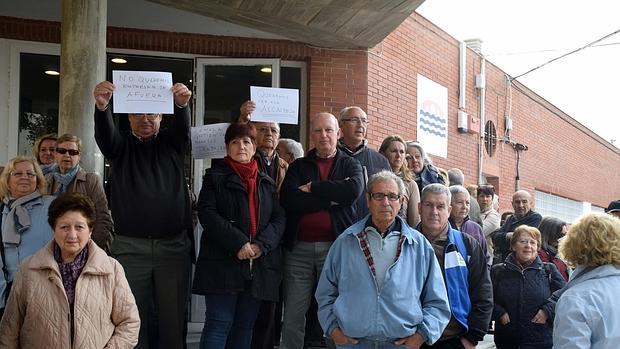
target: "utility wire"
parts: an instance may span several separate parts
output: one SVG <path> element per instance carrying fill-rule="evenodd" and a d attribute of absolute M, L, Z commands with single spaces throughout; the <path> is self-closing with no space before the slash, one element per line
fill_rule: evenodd
<path fill-rule="evenodd" d="M 530 51 L 509 52 L 499 53 L 492 53 L 484 55 L 488 58 L 491 57 L 505 56 L 522 55 L 533 54 L 553 52 L 564 51 L 569 50 L 566 48 L 557 48 L 555 49 L 549 49 Z M 620 45 L 620 42 L 614 42 L 612 43 L 607 43 L 595 45 L 590 46 L 592 47 L 602 47 L 609 46 Z"/>
<path fill-rule="evenodd" d="M 610 37 L 620 32 L 620 29 L 617 30 L 600 38 L 582 47 L 576 49 L 572 51 L 550 60 L 517 76 L 516 76 L 510 79 L 514 80 L 527 74 L 541 68 L 546 65 L 565 57 L 575 53 L 589 47 Z"/>

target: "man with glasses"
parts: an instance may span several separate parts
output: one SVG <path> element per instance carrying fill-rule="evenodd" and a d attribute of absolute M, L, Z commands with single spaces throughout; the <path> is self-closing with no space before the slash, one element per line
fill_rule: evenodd
<path fill-rule="evenodd" d="M 542 220 L 542 216 L 531 209 L 532 201 L 532 197 L 530 193 L 524 190 L 519 190 L 514 193 L 512 197 L 512 205 L 514 212 L 506 221 L 503 226 L 492 233 L 492 238 L 496 256 L 500 261 L 504 261 L 510 252 L 510 241 L 514 231 L 518 226 L 523 225 L 538 228 Z"/>
<path fill-rule="evenodd" d="M 339 117 L 339 125 L 342 131 L 342 138 L 339 139 L 338 147 L 346 154 L 358 160 L 362 165 L 364 177 L 364 183 L 366 183 L 369 177 L 382 170 L 392 170 L 386 157 L 374 150 L 368 147 L 368 143 L 366 136 L 368 125 L 368 116 L 359 106 L 350 106 L 341 110 Z M 368 208 L 364 197 L 360 196 L 356 203 L 357 211 L 357 220 L 365 217 L 368 213 Z"/>
<path fill-rule="evenodd" d="M 491 281 L 483 250 L 478 242 L 474 238 L 451 227 L 449 223 L 449 218 L 451 211 L 451 192 L 445 185 L 436 183 L 427 185 L 422 191 L 420 201 L 418 205 L 421 221 L 416 228 L 428 239 L 433 248 L 442 271 L 450 304 L 451 317 L 438 342 L 431 346 L 424 347 L 442 349 L 472 349 L 482 340 L 486 333 L 490 322 L 493 309 L 493 298 Z"/>
<path fill-rule="evenodd" d="M 189 194 L 184 172 L 184 158 L 190 139 L 190 104 L 191 92 L 185 85 L 178 83 L 171 88 L 174 98 L 174 116 L 171 127 L 160 131 L 161 114 L 129 114 L 131 132 L 121 133 L 114 124 L 110 106 L 114 85 L 106 80 L 98 84 L 94 90 L 95 108 L 95 139 L 103 154 L 110 161 L 113 179 L 110 204 L 116 233 L 110 252 L 122 265 L 135 298 L 140 315 L 141 324 L 138 348 L 183 348 L 185 341 L 184 331 L 191 262 L 191 245 L 188 235 L 192 228 Z M 154 308 L 159 328 L 149 330 L 149 319 L 156 317 L 148 313 Z M 155 337 L 149 342 L 149 333 L 158 333 Z"/>
<path fill-rule="evenodd" d="M 278 123 L 272 122 L 262 122 L 253 122 L 257 132 L 256 139 L 257 152 L 260 169 L 271 177 L 276 183 L 278 190 L 281 186 L 288 167 L 288 163 L 279 157 L 276 148 L 278 145 L 280 134 L 280 127 Z M 245 123 L 251 121 L 251 113 L 256 109 L 256 103 L 250 100 L 243 103 L 240 109 L 240 115 L 237 122 Z"/>
<path fill-rule="evenodd" d="M 291 164 L 285 178 L 280 192 L 281 202 L 287 214 L 287 224 L 283 240 L 285 245 L 283 282 L 284 290 L 284 310 L 281 349 L 300 349 L 304 346 L 305 316 L 309 306 L 312 294 L 332 242 L 347 228 L 355 222 L 355 209 L 353 204 L 361 194 L 364 186 L 361 167 L 358 161 L 346 155 L 336 147 L 339 130 L 336 118 L 331 113 L 319 113 L 311 120 L 311 138 L 315 148 L 309 151 L 305 157 L 298 159 Z"/>
<path fill-rule="evenodd" d="M 409 348 L 418 348 L 424 343 L 431 345 L 438 340 L 450 318 L 450 309 L 441 271 L 432 247 L 426 239 L 411 227 L 398 215 L 405 193 L 405 187 L 401 179 L 390 171 L 380 171 L 369 179 L 365 199 L 371 215 L 355 223 L 336 239 L 327 256 L 316 292 L 316 297 L 319 304 L 319 318 L 324 331 L 336 344 L 340 346 L 358 344 L 364 348 L 405 346 Z"/>

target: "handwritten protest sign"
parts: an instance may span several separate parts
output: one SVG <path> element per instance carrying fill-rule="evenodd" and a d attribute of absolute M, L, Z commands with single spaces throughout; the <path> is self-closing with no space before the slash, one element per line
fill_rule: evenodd
<path fill-rule="evenodd" d="M 256 109 L 252 114 L 252 121 L 267 121 L 285 124 L 298 124 L 299 94 L 299 90 L 295 89 L 275 88 L 262 87 L 254 86 L 250 86 L 250 99 L 256 103 Z"/>
<path fill-rule="evenodd" d="M 194 127 L 191 128 L 192 154 L 195 159 L 214 158 L 224 158 L 226 155 L 226 148 L 224 138 L 226 130 L 230 124 L 228 123 L 218 123 L 216 124 L 212 124 Z"/>
<path fill-rule="evenodd" d="M 113 71 L 113 84 L 116 86 L 113 94 L 113 104 L 114 112 L 119 113 L 152 113 L 173 114 L 173 95 L 171 91 L 172 83 L 172 74 L 168 72 L 136 71 Z"/>

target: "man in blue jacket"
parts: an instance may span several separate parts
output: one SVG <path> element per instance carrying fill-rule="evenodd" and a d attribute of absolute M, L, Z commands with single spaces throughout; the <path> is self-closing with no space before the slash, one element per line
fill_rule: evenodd
<path fill-rule="evenodd" d="M 421 221 L 417 228 L 428 240 L 431 244 L 442 270 L 450 304 L 451 319 L 437 343 L 428 347 L 439 349 L 473 349 L 483 338 L 487 331 L 493 309 L 492 285 L 483 250 L 478 242 L 472 237 L 452 228 L 448 221 L 451 210 L 451 194 L 448 188 L 441 184 L 429 184 L 422 191 L 419 207 Z"/>
<path fill-rule="evenodd" d="M 351 226 L 334 242 L 325 262 L 316 293 L 319 309 L 319 319 L 326 334 L 338 345 L 360 344 L 362 348 L 382 348 L 387 344 L 402 345 L 408 348 L 418 348 L 424 343 L 431 345 L 439 338 L 450 319 L 450 308 L 440 268 L 430 243 L 418 232 L 410 227 L 398 214 L 406 190 L 401 179 L 390 171 L 381 171 L 370 178 L 365 198 L 371 214 Z"/>

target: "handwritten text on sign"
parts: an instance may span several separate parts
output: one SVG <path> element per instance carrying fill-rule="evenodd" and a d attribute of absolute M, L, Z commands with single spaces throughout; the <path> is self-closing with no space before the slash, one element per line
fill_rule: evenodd
<path fill-rule="evenodd" d="M 134 71 L 113 71 L 113 83 L 115 86 L 113 102 L 114 113 L 152 113 L 173 114 L 173 95 L 171 91 L 172 83 L 172 74 L 168 72 Z"/>
<path fill-rule="evenodd" d="M 266 121 L 287 124 L 298 124 L 299 94 L 298 89 L 273 88 L 250 86 L 250 99 L 256 103 L 256 110 L 251 114 L 252 121 Z"/>
<path fill-rule="evenodd" d="M 191 128 L 192 154 L 195 159 L 214 158 L 224 158 L 226 155 L 226 148 L 224 138 L 225 133 L 230 123 L 219 123 L 217 124 L 212 124 L 194 127 Z"/>

